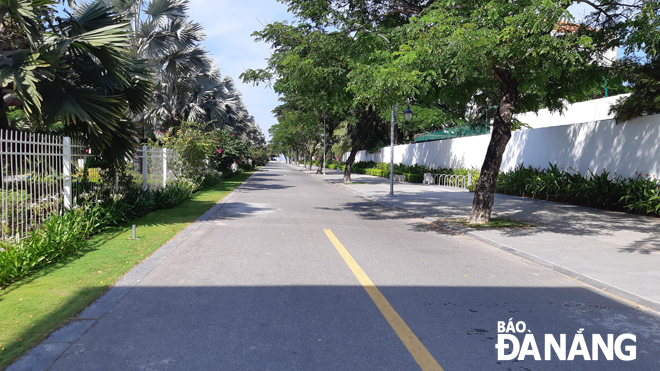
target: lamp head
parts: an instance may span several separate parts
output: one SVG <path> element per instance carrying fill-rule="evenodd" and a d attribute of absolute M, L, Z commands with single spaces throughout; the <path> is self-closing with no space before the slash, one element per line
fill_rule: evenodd
<path fill-rule="evenodd" d="M 405 121 L 410 121 L 413 117 L 414 113 L 413 112 L 408 105 L 407 107 L 403 114 L 404 114 Z"/>

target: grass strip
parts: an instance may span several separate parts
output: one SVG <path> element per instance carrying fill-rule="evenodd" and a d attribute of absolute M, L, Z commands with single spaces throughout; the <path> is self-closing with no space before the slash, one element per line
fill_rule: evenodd
<path fill-rule="evenodd" d="M 121 225 L 94 236 L 88 241 L 87 246 L 79 255 L 49 266 L 37 273 L 10 285 L 0 292 L 0 369 L 3 369 L 16 360 L 28 350 L 38 344 L 50 333 L 72 318 L 105 292 L 124 274 L 147 257 L 245 181 L 254 171 L 235 175 L 197 193 L 179 205 L 169 209 L 155 211 L 143 217 Z M 131 224 L 136 224 L 140 240 L 127 240 L 131 235 Z"/>
<path fill-rule="evenodd" d="M 460 219 L 456 221 L 460 223 L 473 228 L 528 228 L 535 227 L 534 225 L 522 222 L 509 219 L 491 218 L 489 223 L 481 224 L 475 224 L 467 223 L 467 219 Z"/>

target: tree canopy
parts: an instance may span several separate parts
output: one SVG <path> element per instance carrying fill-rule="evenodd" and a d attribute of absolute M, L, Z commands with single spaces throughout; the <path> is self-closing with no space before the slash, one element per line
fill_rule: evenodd
<path fill-rule="evenodd" d="M 47 0 L 0 1 L 0 86 L 4 103 L 0 107 L 0 129 L 18 128 L 24 130 L 56 133 L 81 137 L 109 164 L 120 162 L 135 149 L 137 136 L 154 139 L 157 133 L 185 121 L 213 122 L 215 127 L 228 129 L 245 136 L 256 145 L 265 145 L 265 139 L 254 118 L 248 111 L 231 78 L 223 77 L 201 44 L 204 37 L 202 27 L 187 17 L 188 0 L 129 0 L 63 1 L 64 11 L 55 6 L 58 2 Z M 16 126 L 9 118 L 26 120 L 27 125 Z M 15 107 L 20 107 L 26 115 L 16 115 Z"/>
<path fill-rule="evenodd" d="M 370 138 L 380 135 L 392 104 L 405 102 L 413 105 L 422 118 L 413 129 L 437 128 L 433 121 L 442 121 L 441 127 L 479 122 L 492 117 L 492 136 L 477 187 L 470 222 L 483 223 L 490 218 L 495 184 L 504 151 L 514 126 L 513 113 L 541 109 L 562 110 L 566 103 L 588 99 L 608 80 L 621 79 L 621 73 L 608 57 L 613 47 L 625 47 L 628 54 L 640 49 L 652 58 L 657 47 L 657 1 L 635 1 L 622 3 L 608 0 L 582 1 L 513 0 L 509 1 L 475 0 L 465 1 L 443 0 L 428 1 L 368 0 L 282 0 L 296 17 L 294 24 L 276 22 L 253 34 L 259 39 L 271 43 L 274 51 L 267 69 L 247 71 L 241 78 L 257 83 L 275 80 L 272 87 L 286 99 L 293 96 L 307 109 L 330 106 L 347 125 L 346 130 L 352 138 L 351 156 L 347 162 L 347 173 L 357 150 L 367 148 Z M 647 63 L 645 73 L 629 79 L 629 83 L 640 92 L 654 90 L 654 65 Z M 567 8 L 578 2 L 587 3 L 594 10 L 584 22 L 578 24 Z M 628 61 L 628 69 L 640 67 Z"/>

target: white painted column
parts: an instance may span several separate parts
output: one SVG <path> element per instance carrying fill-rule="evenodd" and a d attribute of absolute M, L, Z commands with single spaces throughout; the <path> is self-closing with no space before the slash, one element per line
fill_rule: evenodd
<path fill-rule="evenodd" d="M 148 154 L 147 150 L 147 146 L 142 146 L 142 155 L 143 153 L 142 162 L 142 169 L 143 187 L 143 191 L 146 191 L 148 187 L 147 166 L 147 158 Z"/>
<path fill-rule="evenodd" d="M 162 150 L 162 163 L 163 183 L 163 188 L 165 188 L 167 184 L 167 150 L 168 149 L 164 148 Z"/>
<path fill-rule="evenodd" d="M 71 209 L 72 205 L 72 189 L 71 158 L 72 160 L 71 151 L 71 137 L 63 137 L 63 196 L 64 209 Z"/>

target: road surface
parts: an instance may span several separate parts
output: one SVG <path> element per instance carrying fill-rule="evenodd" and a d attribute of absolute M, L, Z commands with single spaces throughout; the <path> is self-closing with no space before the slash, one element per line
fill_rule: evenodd
<path fill-rule="evenodd" d="M 271 163 L 255 174 L 237 193 L 135 286 L 62 355 L 48 370 L 499 370 L 660 370 L 660 321 L 658 315 L 522 259 L 469 238 L 439 229 L 409 214 L 379 205 L 284 163 Z M 525 326 L 524 333 L 514 333 L 528 354 L 522 360 L 498 360 L 498 321 Z M 560 361 L 553 350 L 550 361 L 534 359 L 533 346 L 523 343 L 526 334 L 533 334 L 540 358 L 545 359 L 545 333 L 558 340 L 566 333 L 565 354 L 575 359 Z M 631 333 L 636 339 L 610 345 L 614 360 L 608 362 L 601 350 L 598 361 L 591 360 L 594 333 L 605 339 Z M 634 345 L 635 361 L 620 360 L 629 356 Z M 513 344 L 509 342 L 502 355 L 510 354 Z"/>

